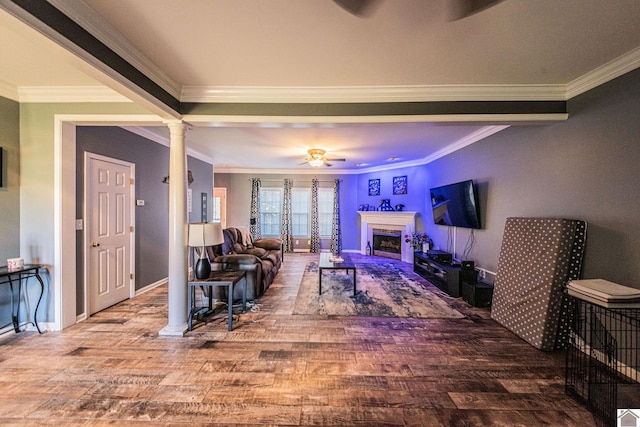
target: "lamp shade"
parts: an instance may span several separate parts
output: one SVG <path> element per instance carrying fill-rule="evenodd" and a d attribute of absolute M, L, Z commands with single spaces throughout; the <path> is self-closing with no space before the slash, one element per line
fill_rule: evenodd
<path fill-rule="evenodd" d="M 201 247 L 218 245 L 224 242 L 224 238 L 221 223 L 189 223 L 188 240 L 188 246 L 193 247 Z"/>

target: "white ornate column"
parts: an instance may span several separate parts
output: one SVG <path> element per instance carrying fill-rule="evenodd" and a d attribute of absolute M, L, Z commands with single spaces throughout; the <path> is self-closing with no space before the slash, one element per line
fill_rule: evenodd
<path fill-rule="evenodd" d="M 184 122 L 177 120 L 166 123 L 170 130 L 169 203 L 169 235 L 168 284 L 168 324 L 160 331 L 158 335 L 183 336 L 187 328 L 187 277 L 188 273 L 187 244 L 187 203 L 186 199 L 187 187 L 187 161 L 185 141 L 185 132 L 186 126 Z"/>

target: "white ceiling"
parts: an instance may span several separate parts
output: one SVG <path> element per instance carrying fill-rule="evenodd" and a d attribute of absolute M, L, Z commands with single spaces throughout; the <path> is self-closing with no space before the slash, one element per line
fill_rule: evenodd
<path fill-rule="evenodd" d="M 331 0 L 83 0 L 50 0 L 54 4 L 118 52 L 182 102 L 330 102 L 468 100 L 563 100 L 640 65 L 640 0 L 506 0 L 473 16 L 451 21 L 450 0 L 378 0 L 366 16 L 353 16 Z M 440 124 L 430 117 L 419 117 L 414 124 L 397 117 L 323 119 L 244 117 L 185 117 L 194 127 L 186 134 L 189 151 L 212 161 L 221 170 L 261 169 L 310 171 L 309 165 L 299 165 L 310 147 L 327 149 L 329 157 L 347 158 L 326 171 L 389 167 L 388 157 L 397 157 L 396 165 L 423 162 L 473 142 L 502 128 L 484 126 L 511 123 L 509 118 L 444 119 Z M 72 95 L 78 100 L 136 99 L 109 77 L 5 12 L 0 10 L 0 95 L 24 102 L 65 99 Z M 168 140 L 166 128 L 136 128 L 136 132 Z"/>

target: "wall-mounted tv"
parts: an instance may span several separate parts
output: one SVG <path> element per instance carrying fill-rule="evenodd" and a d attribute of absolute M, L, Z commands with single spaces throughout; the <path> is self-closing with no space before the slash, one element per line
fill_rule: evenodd
<path fill-rule="evenodd" d="M 476 229 L 481 228 L 479 218 L 477 193 L 472 180 L 464 181 L 430 189 L 430 197 L 435 224 Z"/>

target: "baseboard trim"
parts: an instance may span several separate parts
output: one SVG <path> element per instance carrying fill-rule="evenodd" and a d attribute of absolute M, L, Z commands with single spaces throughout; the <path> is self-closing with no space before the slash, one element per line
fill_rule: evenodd
<path fill-rule="evenodd" d="M 168 277 L 167 277 L 155 282 L 150 284 L 142 288 L 135 291 L 135 296 L 138 296 L 156 288 L 163 285 L 168 284 Z"/>

